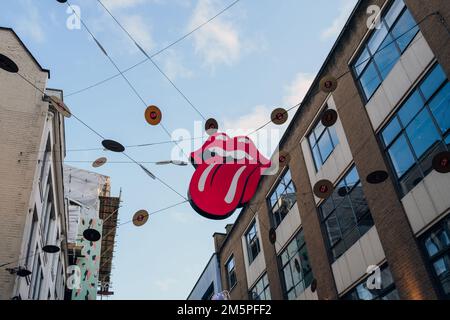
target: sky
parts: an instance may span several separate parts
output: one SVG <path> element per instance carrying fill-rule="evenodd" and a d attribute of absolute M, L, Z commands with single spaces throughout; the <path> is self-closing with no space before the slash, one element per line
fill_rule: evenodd
<path fill-rule="evenodd" d="M 279 107 L 288 108 L 300 102 L 331 48 L 356 2 L 351 0 L 241 0 L 222 15 L 188 37 L 155 57 L 156 62 L 205 117 L 217 119 L 221 131 L 235 133 L 243 130 L 249 132 L 267 122 L 273 109 Z M 204 134 L 202 119 L 149 61 L 126 73 L 127 77 L 148 105 L 156 105 L 162 110 L 164 126 L 173 134 L 171 138 L 158 126 L 149 126 L 144 119 L 145 107 L 120 76 L 101 85 L 74 95 L 70 94 L 116 74 L 116 70 L 96 45 L 85 29 L 73 28 L 73 15 L 66 5 L 53 0 L 2 0 L 0 26 L 12 27 L 43 67 L 52 71 L 48 87 L 62 89 L 65 95 L 65 101 L 74 114 L 106 137 L 128 145 L 167 141 L 171 139 L 199 137 Z M 223 221 L 209 220 L 197 214 L 187 202 L 171 209 L 152 215 L 145 226 L 137 228 L 130 224 L 119 227 L 113 264 L 112 283 L 113 299 L 186 299 L 213 252 L 213 232 L 224 232 L 225 225 L 234 222 L 240 211 Z M 111 177 L 112 195 L 121 195 L 120 222 L 129 221 L 137 210 L 146 209 L 149 213 L 183 201 L 181 197 L 157 181 L 151 179 L 136 165 L 129 163 L 111 163 L 94 170 L 89 163 L 73 163 L 69 161 L 92 161 L 104 155 L 110 161 L 128 161 L 123 155 L 100 150 L 86 151 L 69 151 L 73 149 L 101 148 L 101 139 L 73 118 L 66 120 L 67 163 Z M 190 31 L 230 4 L 234 0 L 102 0 L 148 54 L 154 53 Z M 125 69 L 146 58 L 97 2 L 90 0 L 71 0 L 71 4 L 79 7 L 81 17 L 120 69 Z M 192 166 L 158 166 L 148 163 L 147 168 L 180 193 L 185 196 L 194 170 Z M 158 161 L 184 157 L 172 143 L 127 149 L 127 153 L 138 161 Z M 257 136 L 250 136 L 266 156 L 270 156 L 277 139 L 269 147 Z M 180 143 L 187 154 L 201 146 L 201 140 Z M 282 134 L 286 124 L 280 127 L 273 125 L 264 128 L 278 136 Z"/>

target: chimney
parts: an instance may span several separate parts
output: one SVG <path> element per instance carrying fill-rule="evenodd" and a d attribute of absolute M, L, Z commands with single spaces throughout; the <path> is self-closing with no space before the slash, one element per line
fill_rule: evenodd
<path fill-rule="evenodd" d="M 229 234 L 233 226 L 233 224 L 228 224 L 225 226 L 226 234 Z"/>

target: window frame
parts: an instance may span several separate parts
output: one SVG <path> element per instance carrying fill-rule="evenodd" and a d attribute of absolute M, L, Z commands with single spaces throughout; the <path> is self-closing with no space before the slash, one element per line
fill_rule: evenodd
<path fill-rule="evenodd" d="M 227 260 L 225 264 L 225 268 L 226 272 L 227 282 L 229 290 L 230 292 L 237 284 L 237 279 L 235 267 L 236 267 L 235 262 L 234 255 L 232 254 Z M 231 282 L 231 274 L 234 274 L 234 282 L 232 285 Z M 233 267 L 230 271 L 228 267 L 231 262 L 233 262 Z"/>
<path fill-rule="evenodd" d="M 450 300 L 450 291 L 447 295 L 444 291 L 442 287 L 441 281 L 435 271 L 433 264 L 441 258 L 446 255 L 450 256 L 450 244 L 446 249 L 441 250 L 431 257 L 428 253 L 428 251 L 425 243 L 432 233 L 435 233 L 439 230 L 443 229 L 443 224 L 449 235 L 450 235 L 450 226 L 446 227 L 445 223 L 447 220 L 450 225 L 450 212 L 447 212 L 443 217 L 430 228 L 426 231 L 419 237 L 419 241 L 422 253 L 424 257 L 426 267 L 431 276 L 432 281 L 434 286 L 437 290 L 439 297 L 442 299 Z"/>
<path fill-rule="evenodd" d="M 336 131 L 335 127 L 324 127 L 323 131 L 322 131 L 317 139 L 315 131 L 319 124 L 321 126 L 321 120 L 319 117 L 309 131 L 306 137 L 311 155 L 314 165 L 315 170 L 316 174 L 323 166 L 333 153 L 337 146 L 339 145 L 340 141 Z M 319 143 L 326 133 L 333 148 L 329 154 L 324 158 L 320 149 Z M 316 146 L 320 157 L 320 161 L 321 163 L 319 168 L 317 161 L 315 156 L 314 149 Z M 336 134 L 335 138 L 337 141 L 336 145 L 333 139 L 330 130 L 334 130 Z M 330 109 L 327 103 L 325 107 L 322 111 L 322 113 L 327 110 Z M 314 139 L 314 145 L 311 144 L 311 137 L 315 138 Z"/>
<path fill-rule="evenodd" d="M 247 229 L 245 233 L 245 239 L 247 250 L 247 254 L 249 265 L 251 265 L 256 258 L 257 258 L 261 251 L 261 245 L 259 240 L 258 231 L 258 227 L 256 217 L 250 224 Z M 257 248 L 257 252 L 254 256 L 253 254 L 253 246 L 254 244 Z M 253 236 L 250 236 L 250 235 L 254 229 L 254 233 Z"/>
<path fill-rule="evenodd" d="M 405 2 L 401 0 L 404 5 L 402 9 L 396 17 L 391 26 L 389 26 L 385 19 L 397 0 L 393 0 L 384 8 L 380 17 L 379 22 L 387 31 L 382 41 L 373 54 L 369 48 L 369 43 L 378 30 L 382 30 L 375 28 L 370 32 L 361 44 L 357 52 L 349 64 L 350 70 L 359 92 L 364 102 L 366 103 L 370 100 L 386 78 L 387 78 L 390 72 L 410 45 L 421 29 L 413 17 L 417 29 L 409 42 L 402 51 L 397 41 L 399 40 L 392 35 L 392 31 L 397 27 L 400 19 L 408 10 L 411 15 L 411 12 Z M 382 71 L 375 60 L 376 54 L 393 44 L 399 57 L 383 79 Z M 368 98 L 360 81 L 360 80 L 363 75 L 370 65 L 373 65 L 377 76 L 380 81 Z M 363 55 L 364 50 L 368 55 L 368 61 L 367 58 L 360 64 L 365 66 L 363 68 L 359 73 L 355 70 L 358 65 L 358 61 Z M 390 36 L 391 40 L 389 44 L 382 46 L 383 42 Z M 401 35 L 403 36 L 414 30 L 413 28 Z M 371 81 L 376 80 L 373 77 Z"/>
<path fill-rule="evenodd" d="M 346 194 L 337 206 L 332 198 L 333 194 L 327 199 L 319 203 L 317 209 L 324 239 L 326 243 L 327 250 L 330 261 L 334 262 L 337 260 L 349 249 L 374 226 L 374 221 L 363 190 L 362 189 L 362 183 L 356 165 L 352 164 L 338 181 L 334 192 L 338 192 L 339 188 L 337 188 L 350 174 L 354 169 L 359 178 L 350 189 L 345 181 Z M 352 216 L 357 223 L 351 228 L 345 231 L 346 238 L 343 234 L 339 219 L 336 215 L 336 210 L 346 201 L 348 201 L 351 207 L 352 212 Z M 352 192 L 360 185 L 368 210 L 362 216 L 358 217 L 355 211 L 355 205 L 352 200 L 351 197 Z M 340 239 L 332 244 L 332 242 L 328 234 L 327 221 L 334 215 L 336 223 L 339 228 Z M 372 226 L 362 234 L 360 231 L 360 222 L 365 221 L 369 216 L 372 221 Z M 333 201 L 333 209 L 325 216 L 322 208 L 326 201 Z M 345 240 L 353 234 L 357 230 L 359 235 L 358 240 L 354 241 L 347 248 Z M 336 247 L 343 242 L 346 249 L 336 256 L 332 250 Z"/>
<path fill-rule="evenodd" d="M 445 141 L 450 138 L 450 128 L 443 132 L 429 104 L 443 88 L 450 84 L 450 80 L 446 74 L 447 78 L 440 84 L 429 98 L 426 97 L 420 87 L 440 64 L 435 61 L 420 80 L 406 96 L 406 97 L 398 106 L 388 119 L 385 125 L 377 132 L 377 138 L 383 151 L 385 157 L 389 164 L 392 175 L 394 178 L 396 188 L 400 198 L 402 198 L 424 179 L 428 176 L 429 173 L 433 170 L 431 166 L 428 168 L 424 168 L 425 163 L 434 152 L 440 148 L 444 150 L 449 150 Z M 439 136 L 440 140 L 433 143 L 418 157 L 414 149 L 414 145 L 407 132 L 408 126 L 420 115 L 424 112 L 429 116 L 434 127 Z M 398 175 L 392 158 L 389 153 L 390 148 L 402 137 L 406 140 L 406 145 L 415 162 L 399 176 Z M 399 113 L 409 100 L 416 92 L 423 104 L 409 120 L 404 124 L 399 115 Z M 386 144 L 383 137 L 383 133 L 394 120 L 395 118 L 401 129 L 392 137 L 390 142 Z M 407 180 L 414 171 L 420 173 L 414 186 L 408 190 L 403 190 L 402 181 Z"/>
<path fill-rule="evenodd" d="M 276 229 L 282 222 L 292 208 L 297 204 L 297 200 L 295 195 L 295 199 L 287 210 L 284 214 L 279 212 L 279 209 L 275 214 L 273 209 L 277 206 L 276 202 L 273 206 L 271 200 L 274 194 L 275 194 L 278 202 L 282 195 L 287 195 L 287 190 L 292 187 L 296 196 L 297 192 L 297 189 L 291 175 L 290 169 L 287 165 L 286 167 L 278 177 L 272 187 L 266 198 L 266 200 L 269 212 L 270 219 L 272 226 Z M 278 187 L 284 182 L 285 187 L 278 197 Z M 290 179 L 286 185 L 285 177 L 289 172 Z"/>
<path fill-rule="evenodd" d="M 267 272 L 264 272 L 262 276 L 260 276 L 260 277 L 249 290 L 249 300 L 256 301 L 267 301 L 272 300 L 272 298 L 270 290 L 270 285 Z M 264 283 L 263 284 L 263 288 L 262 290 L 257 297 L 259 299 L 254 299 L 253 294 L 253 292 L 260 282 Z M 260 299 L 260 298 L 264 293 L 264 299 Z M 268 293 L 269 299 L 267 299 L 267 291 Z M 266 279 L 266 281 L 263 280 Z"/>
<path fill-rule="evenodd" d="M 288 290 L 285 277 L 285 268 L 289 268 L 292 283 L 294 282 L 293 273 L 298 271 L 296 270 L 292 270 L 291 265 L 291 261 L 297 259 L 297 258 L 302 250 L 305 249 L 305 251 L 308 256 L 308 262 L 309 260 L 309 254 L 307 250 L 306 243 L 304 236 L 303 228 L 300 228 L 291 239 L 284 247 L 277 256 L 278 265 L 278 269 L 280 277 L 282 283 L 283 295 L 285 299 L 289 299 L 289 293 L 294 290 L 295 291 L 297 286 L 301 283 L 303 283 L 303 290 L 297 294 L 295 298 L 302 294 L 311 284 L 311 283 L 314 278 L 312 267 L 309 263 L 309 269 L 307 273 L 304 273 L 301 258 L 299 261 L 301 271 L 297 273 L 301 273 L 302 279 L 297 283 L 292 285 L 292 287 Z M 290 244 L 294 242 L 297 242 L 297 250 L 283 265 L 282 256 L 285 252 L 288 252 Z M 299 238 L 303 239 L 303 243 L 299 247 L 298 244 Z"/>

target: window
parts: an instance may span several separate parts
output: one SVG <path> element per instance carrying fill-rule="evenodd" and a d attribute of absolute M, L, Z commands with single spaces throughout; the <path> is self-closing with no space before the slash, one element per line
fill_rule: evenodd
<path fill-rule="evenodd" d="M 273 222 L 276 228 L 279 225 L 296 202 L 296 190 L 293 182 L 291 176 L 290 170 L 288 168 L 278 181 L 271 194 L 267 200 L 269 209 L 273 216 Z"/>
<path fill-rule="evenodd" d="M 439 223 L 432 231 L 426 233 L 422 238 L 422 242 L 430 265 L 434 276 L 439 286 L 442 298 L 450 299 L 450 216 L 448 216 Z"/>
<path fill-rule="evenodd" d="M 331 154 L 336 146 L 340 143 L 339 142 L 336 131 L 334 126 L 330 127 L 325 127 L 319 120 L 315 126 L 310 133 L 308 138 L 316 169 L 318 171 L 322 166 Z"/>
<path fill-rule="evenodd" d="M 302 229 L 287 246 L 279 256 L 281 268 L 281 272 L 283 276 L 285 295 L 289 300 L 294 300 L 311 284 L 313 277 L 312 270 L 309 263 L 308 255 L 304 239 L 303 231 Z"/>
<path fill-rule="evenodd" d="M 268 279 L 267 273 L 266 272 L 262 278 L 255 284 L 251 290 L 250 289 L 249 296 L 250 300 L 271 300 L 271 296 Z"/>
<path fill-rule="evenodd" d="M 250 264 L 253 262 L 258 255 L 260 251 L 260 245 L 258 236 L 258 232 L 256 224 L 256 220 L 254 221 L 253 221 L 245 235 L 247 247 L 247 251 L 249 263 Z"/>
<path fill-rule="evenodd" d="M 327 238 L 331 256 L 335 260 L 340 256 L 374 225 L 367 203 L 364 196 L 359 176 L 355 167 L 353 166 L 336 187 L 332 195 L 320 205 L 319 210 L 324 230 Z"/>
<path fill-rule="evenodd" d="M 42 187 L 43 188 L 44 187 L 46 172 L 47 174 L 47 169 L 49 165 L 49 159 L 51 151 L 50 133 L 47 138 L 47 140 L 46 145 L 41 164 L 39 180 L 41 191 L 41 197 L 43 193 Z"/>
<path fill-rule="evenodd" d="M 34 261 L 33 265 L 32 274 L 31 287 L 29 296 L 34 300 L 38 300 L 40 296 L 41 285 L 43 278 L 41 262 L 39 255 L 40 254 L 36 254 L 34 257 Z M 36 246 L 35 252 L 38 252 L 38 247 Z"/>
<path fill-rule="evenodd" d="M 419 183 L 432 169 L 432 160 L 435 154 L 449 149 L 450 139 L 449 131 L 450 125 L 450 85 L 441 66 L 437 64 L 432 69 L 393 116 L 380 133 L 380 138 L 390 161 L 392 169 L 397 178 L 401 196 L 405 195 Z"/>
<path fill-rule="evenodd" d="M 353 71 L 366 100 L 369 100 L 381 83 L 387 76 L 417 33 L 419 29 L 414 20 L 414 19 L 402 0 L 395 0 L 384 17 L 380 21 L 379 28 L 375 30 L 368 40 L 359 54 L 352 67 Z"/>
<path fill-rule="evenodd" d="M 28 237 L 28 239 L 26 251 L 25 264 L 26 267 L 31 267 L 29 266 L 31 255 L 32 257 L 32 248 L 34 248 L 34 243 L 36 226 L 38 218 L 36 206 L 35 205 L 34 209 Z"/>
<path fill-rule="evenodd" d="M 228 285 L 230 290 L 235 286 L 237 282 L 235 270 L 235 263 L 234 256 L 231 256 L 227 262 L 226 264 L 227 278 Z"/>
<path fill-rule="evenodd" d="M 342 299 L 347 300 L 399 300 L 399 297 L 389 268 L 390 267 L 386 266 L 381 269 L 381 289 L 367 289 L 367 278 L 365 279 L 353 289 L 345 295 Z"/>
<path fill-rule="evenodd" d="M 47 244 L 48 239 L 51 228 L 51 224 L 55 216 L 54 207 L 54 201 L 52 184 L 50 182 L 48 189 L 48 196 L 44 206 L 43 207 L 41 215 L 41 231 L 43 243 L 44 245 Z M 51 176 L 49 176 L 49 179 L 51 179 Z"/>
<path fill-rule="evenodd" d="M 214 284 L 213 281 L 203 295 L 201 299 L 202 300 L 211 300 L 214 295 Z"/>

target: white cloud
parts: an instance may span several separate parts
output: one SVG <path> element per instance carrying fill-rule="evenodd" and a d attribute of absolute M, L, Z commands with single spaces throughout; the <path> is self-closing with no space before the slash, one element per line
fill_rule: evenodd
<path fill-rule="evenodd" d="M 164 71 L 165 71 L 169 78 L 173 79 L 182 78 L 192 78 L 193 72 L 187 68 L 182 64 L 182 60 L 179 54 L 178 54 L 173 50 L 168 50 L 165 52 L 165 56 L 163 60 L 164 67 Z"/>
<path fill-rule="evenodd" d="M 195 52 L 203 57 L 205 65 L 213 67 L 218 64 L 224 64 L 231 65 L 239 59 L 242 47 L 240 38 L 237 29 L 230 20 L 226 20 L 223 16 L 217 18 L 212 22 L 195 32 L 194 37 Z M 207 20 L 219 10 L 216 0 L 199 0 L 189 23 L 188 29 L 191 30 Z"/>
<path fill-rule="evenodd" d="M 169 292 L 177 282 L 175 279 L 171 278 L 166 278 L 168 279 L 157 280 L 155 283 L 155 284 L 159 289 L 160 291 L 165 292 Z"/>
<path fill-rule="evenodd" d="M 20 33 L 25 34 L 31 37 L 34 41 L 39 42 L 43 42 L 45 39 L 45 34 L 41 23 L 43 20 L 40 16 L 39 12 L 37 8 L 30 0 L 20 1 L 24 9 L 22 13 L 20 18 L 17 23 L 17 31 Z"/>
<path fill-rule="evenodd" d="M 247 135 L 264 125 L 266 126 L 250 136 L 260 151 L 267 156 L 271 156 L 278 145 L 280 139 L 287 128 L 293 116 L 297 110 L 297 107 L 288 113 L 289 117 L 287 122 L 281 126 L 270 123 L 266 125 L 270 119 L 272 111 L 277 107 L 270 107 L 263 105 L 256 106 L 247 114 L 242 115 L 236 119 L 225 119 L 223 125 L 224 131 L 231 136 L 242 135 Z M 284 105 L 283 108 L 288 109 L 296 105 L 303 99 L 311 85 L 314 78 L 313 74 L 303 73 L 298 73 L 292 82 L 285 87 L 286 95 L 281 99 Z"/>
<path fill-rule="evenodd" d="M 310 87 L 315 77 L 311 74 L 305 73 L 298 73 L 295 78 L 293 82 L 289 85 L 286 88 L 287 95 L 284 97 L 283 101 L 287 108 L 292 107 L 299 103 L 303 99 Z"/>
<path fill-rule="evenodd" d="M 139 45 L 143 47 L 144 50 L 149 51 L 154 47 L 154 43 L 152 35 L 148 23 L 145 22 L 143 17 L 139 15 L 127 15 L 122 17 L 121 21 L 122 20 L 125 28 L 132 36 L 136 40 Z"/>
<path fill-rule="evenodd" d="M 111 10 L 118 9 L 122 9 L 137 6 L 135 5 L 139 5 L 147 1 L 148 0 L 101 0 L 104 5 L 109 9 Z"/>
<path fill-rule="evenodd" d="M 339 34 L 348 18 L 356 3 L 356 0 L 341 0 L 341 4 L 338 10 L 338 16 L 332 21 L 331 25 L 322 31 L 321 35 L 321 39 L 324 40 L 335 37 Z"/>

